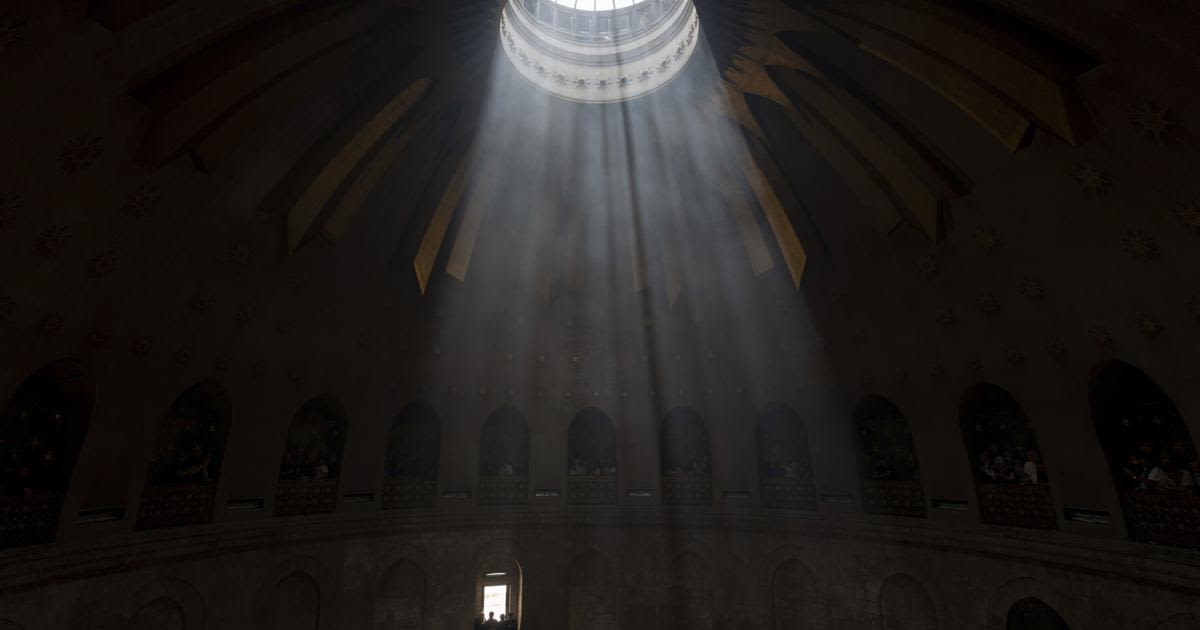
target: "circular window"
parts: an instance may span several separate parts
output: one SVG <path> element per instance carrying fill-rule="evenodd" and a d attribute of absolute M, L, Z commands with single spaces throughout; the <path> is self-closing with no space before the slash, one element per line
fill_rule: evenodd
<path fill-rule="evenodd" d="M 505 53 L 519 73 L 536 86 L 558 97 L 572 101 L 602 103 L 627 100 L 648 94 L 666 85 L 688 64 L 698 42 L 700 25 L 696 10 L 691 0 L 510 0 L 501 16 L 501 34 Z"/>

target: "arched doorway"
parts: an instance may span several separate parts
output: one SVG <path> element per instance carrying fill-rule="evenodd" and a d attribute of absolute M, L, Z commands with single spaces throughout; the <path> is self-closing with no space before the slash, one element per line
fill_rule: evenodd
<path fill-rule="evenodd" d="M 476 604 L 475 609 L 486 620 L 492 618 L 499 620 L 502 615 L 507 618 L 516 617 L 519 626 L 523 619 L 522 608 L 523 573 L 519 563 L 515 559 L 490 553 L 481 563 L 476 583 Z"/>
<path fill-rule="evenodd" d="M 861 401 L 854 411 L 853 418 L 857 438 L 859 470 L 864 511 L 868 513 L 918 517 L 926 515 L 918 462 L 908 421 L 898 408 L 890 401 L 880 396 L 870 396 Z"/>
<path fill-rule="evenodd" d="M 438 467 L 440 455 L 440 422 L 436 413 L 429 405 L 423 402 L 414 402 L 406 407 L 392 422 L 389 434 L 385 465 L 385 478 L 381 505 L 383 509 L 426 507 L 433 507 L 436 502 Z"/>
<path fill-rule="evenodd" d="M 527 503 L 529 492 L 529 432 L 525 418 L 515 408 L 504 406 L 492 413 L 483 425 L 479 453 L 479 482 L 478 501 L 480 505 L 506 505 Z"/>
<path fill-rule="evenodd" d="M 424 621 L 424 610 L 426 591 L 426 582 L 424 573 L 420 567 L 411 561 L 403 560 L 390 565 L 381 578 L 377 588 L 375 603 L 374 626 L 375 630 L 422 630 Z"/>
<path fill-rule="evenodd" d="M 214 381 L 205 381 L 191 387 L 178 397 L 163 416 L 149 464 L 139 508 L 136 528 L 143 529 L 206 523 L 211 520 L 215 496 L 232 416 L 232 404 L 224 386 Z"/>
<path fill-rule="evenodd" d="M 77 361 L 65 359 L 50 364 L 34 373 L 14 393 L 0 420 L 0 461 L 3 465 L 0 498 L 0 548 L 52 542 L 56 536 L 60 512 L 87 432 L 95 401 L 95 385 L 89 370 Z"/>
<path fill-rule="evenodd" d="M 570 504 L 615 504 L 617 500 L 617 448 L 616 435 L 609 417 L 597 407 L 587 407 L 576 414 L 569 427 L 567 462 L 568 488 L 567 499 Z"/>
<path fill-rule="evenodd" d="M 680 407 L 669 412 L 663 421 L 660 430 L 660 456 L 663 502 L 669 505 L 710 505 L 712 501 L 712 483 L 709 438 L 703 419 L 693 409 Z"/>
<path fill-rule="evenodd" d="M 616 624 L 616 581 L 611 561 L 604 555 L 592 549 L 578 557 L 572 565 L 569 581 L 569 630 L 613 630 Z"/>
<path fill-rule="evenodd" d="M 1094 369 L 1089 389 L 1089 399 L 1094 426 L 1105 453 L 1120 498 L 1129 536 L 1133 540 L 1200 549 L 1200 459 L 1184 420 L 1170 398 L 1150 377 L 1130 364 L 1111 360 Z"/>
<path fill-rule="evenodd" d="M 909 574 L 896 574 L 891 576 L 883 583 L 880 593 L 880 613 L 884 630 L 937 630 L 938 626 L 936 610 L 933 601 L 925 587 Z"/>
<path fill-rule="evenodd" d="M 715 598 L 714 577 L 709 563 L 695 553 L 684 553 L 675 559 L 669 570 L 668 595 L 668 617 L 670 630 L 713 630 L 715 613 L 718 608 Z"/>
<path fill-rule="evenodd" d="M 260 603 L 259 626 L 263 630 L 319 630 L 322 603 L 320 588 L 311 575 L 300 571 L 288 574 L 278 581 L 266 596 L 265 601 Z"/>
<path fill-rule="evenodd" d="M 793 558 L 785 561 L 778 566 L 772 576 L 771 583 L 773 630 L 789 630 L 799 627 L 823 627 L 825 620 L 825 611 L 821 599 L 816 576 L 810 568 L 798 559 Z"/>
<path fill-rule="evenodd" d="M 965 391 L 960 406 L 961 431 L 972 466 L 981 519 L 990 524 L 1050 530 L 1058 527 L 1047 476 L 1034 430 L 1018 403 L 1005 389 L 982 382 Z"/>
<path fill-rule="evenodd" d="M 183 606 L 178 602 L 170 598 L 160 597 L 146 603 L 135 612 L 128 626 L 132 630 L 187 630 L 187 618 Z"/>
<path fill-rule="evenodd" d="M 1069 630 L 1069 627 L 1058 612 L 1041 600 L 1030 597 L 1015 602 L 1008 611 L 1006 623 L 1006 630 Z"/>
<path fill-rule="evenodd" d="M 762 507 L 808 510 L 816 510 L 816 493 L 808 439 L 802 419 L 792 408 L 780 403 L 774 403 L 759 412 L 756 423 L 756 437 L 760 491 L 760 499 Z"/>
<path fill-rule="evenodd" d="M 305 403 L 293 418 L 288 431 L 281 463 L 274 513 L 278 516 L 334 512 L 338 497 L 338 481 L 347 426 L 347 414 L 341 403 L 331 395 L 321 395 Z"/>

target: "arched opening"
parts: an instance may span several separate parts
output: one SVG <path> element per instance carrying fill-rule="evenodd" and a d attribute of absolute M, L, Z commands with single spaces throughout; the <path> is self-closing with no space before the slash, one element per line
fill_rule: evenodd
<path fill-rule="evenodd" d="M 495 630 L 507 630 L 519 628 L 522 618 L 522 602 L 523 576 L 521 567 L 514 558 L 492 558 L 484 562 L 476 582 L 476 603 L 475 610 L 479 611 L 477 621 L 486 622 L 493 619 L 499 622 Z"/>
<path fill-rule="evenodd" d="M 709 437 L 703 419 L 692 408 L 680 407 L 669 412 L 660 426 L 660 459 L 663 503 L 671 505 L 710 505 L 712 501 L 712 485 Z"/>
<path fill-rule="evenodd" d="M 615 576 L 611 561 L 605 555 L 593 550 L 584 553 L 575 560 L 570 572 L 568 601 L 569 609 L 569 630 L 611 630 L 616 627 L 616 585 Z"/>
<path fill-rule="evenodd" d="M 294 417 L 289 427 L 280 467 L 279 480 L 274 513 L 278 516 L 334 512 L 337 504 L 339 475 L 347 425 L 347 414 L 341 403 L 331 395 L 322 395 L 312 399 L 304 404 Z"/>
<path fill-rule="evenodd" d="M 131 630 L 186 630 L 187 626 L 186 614 L 182 605 L 174 600 L 166 597 L 161 597 L 153 600 L 140 607 L 134 614 L 128 626 Z"/>
<path fill-rule="evenodd" d="M 261 603 L 259 627 L 265 630 L 319 630 L 321 607 L 321 593 L 317 582 L 307 573 L 296 571 L 281 579 L 268 594 L 265 601 Z"/>
<path fill-rule="evenodd" d="M 908 421 L 901 412 L 891 401 L 879 396 L 870 396 L 861 401 L 854 411 L 853 418 L 857 438 L 860 478 L 864 511 L 868 513 L 918 517 L 924 517 L 926 512 L 918 462 Z"/>
<path fill-rule="evenodd" d="M 707 561 L 694 553 L 684 553 L 675 559 L 670 568 L 668 587 L 668 617 L 670 630 L 713 630 L 715 613 L 718 607 L 715 597 L 714 576 Z"/>
<path fill-rule="evenodd" d="M 573 504 L 615 504 L 617 500 L 617 448 L 616 435 L 609 417 L 598 408 L 588 407 L 577 413 L 571 423 L 568 432 L 568 456 L 567 461 L 568 489 L 567 500 Z"/>
<path fill-rule="evenodd" d="M 381 578 L 376 593 L 374 617 L 374 629 L 379 630 L 419 630 L 423 629 L 426 586 L 424 573 L 419 566 L 410 561 L 404 560 L 390 565 Z"/>
<path fill-rule="evenodd" d="M 960 406 L 961 431 L 972 466 L 981 518 L 986 523 L 1000 525 L 1050 530 L 1057 527 L 1052 498 L 1034 429 L 1016 400 L 1005 390 L 994 385 L 983 383 L 969 388 L 963 396 Z"/>
<path fill-rule="evenodd" d="M 393 421 L 389 434 L 385 465 L 385 479 L 383 488 L 382 509 L 425 507 L 433 507 L 436 501 L 437 481 L 440 452 L 440 422 L 436 413 L 427 403 L 415 402 L 407 406 Z"/>
<path fill-rule="evenodd" d="M 479 505 L 504 505 L 528 503 L 529 490 L 529 433 L 525 418 L 514 408 L 505 406 L 492 413 L 482 427 L 479 455 Z"/>
<path fill-rule="evenodd" d="M 1105 453 L 1120 497 L 1129 536 L 1133 540 L 1200 549 L 1200 458 L 1182 416 L 1166 393 L 1146 374 L 1125 362 L 1112 361 L 1101 365 L 1094 371 L 1089 390 L 1090 407 L 1094 426 Z"/>
<path fill-rule="evenodd" d="M 882 586 L 880 593 L 880 613 L 884 630 L 938 630 L 936 609 L 928 592 L 921 583 L 908 574 L 896 574 L 889 577 Z"/>
<path fill-rule="evenodd" d="M 759 412 L 756 424 L 756 438 L 759 474 L 760 500 L 763 507 L 808 510 L 816 510 L 816 493 L 808 439 L 803 421 L 795 411 L 786 405 L 777 403 L 768 406 Z"/>
<path fill-rule="evenodd" d="M 790 630 L 797 627 L 821 627 L 824 622 L 824 609 L 817 586 L 818 582 L 815 575 L 809 567 L 799 560 L 794 558 L 785 561 L 777 567 L 772 577 L 771 585 L 773 626 L 773 630 Z"/>
<path fill-rule="evenodd" d="M 191 387 L 178 397 L 164 415 L 149 463 L 138 513 L 136 528 L 143 529 L 206 523 L 211 521 L 216 489 L 232 417 L 232 404 L 224 386 L 214 381 L 205 381 Z"/>
<path fill-rule="evenodd" d="M 1069 630 L 1069 627 L 1060 615 L 1051 607 L 1039 599 L 1028 597 L 1015 602 L 1008 611 L 1006 623 L 1006 630 Z"/>
<path fill-rule="evenodd" d="M 90 421 L 95 401 L 95 385 L 90 373 L 81 363 L 73 360 L 59 360 L 33 373 L 14 393 L 0 420 L 0 459 L 3 463 L 3 487 L 0 496 L 0 548 L 52 542 L 56 537 L 59 516 Z"/>

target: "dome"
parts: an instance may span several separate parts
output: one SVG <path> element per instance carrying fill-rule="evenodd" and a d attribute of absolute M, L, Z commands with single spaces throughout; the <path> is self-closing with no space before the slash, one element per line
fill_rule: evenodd
<path fill-rule="evenodd" d="M 690 61 L 698 41 L 699 17 L 691 0 L 521 0 L 506 4 L 500 26 L 506 56 L 521 75 L 538 88 L 569 101 L 600 103 L 625 101 L 654 92 L 672 81 Z"/>

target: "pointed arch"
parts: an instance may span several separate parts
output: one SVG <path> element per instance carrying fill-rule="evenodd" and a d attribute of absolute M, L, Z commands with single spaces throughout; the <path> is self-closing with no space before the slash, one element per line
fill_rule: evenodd
<path fill-rule="evenodd" d="M 264 601 L 260 601 L 259 626 L 262 630 L 319 630 L 322 616 L 322 595 L 320 587 L 314 577 L 303 570 L 297 570 L 281 577 L 268 592 Z"/>
<path fill-rule="evenodd" d="M 928 591 L 917 579 L 906 573 L 897 573 L 887 578 L 882 585 L 879 604 L 883 630 L 937 630 L 939 626 L 935 605 Z"/>
<path fill-rule="evenodd" d="M 1013 603 L 1008 611 L 1006 619 L 1006 630 L 1070 630 L 1068 625 L 1058 612 L 1041 600 L 1033 597 L 1027 597 Z"/>
<path fill-rule="evenodd" d="M 187 630 L 187 623 L 186 614 L 183 607 L 179 602 L 167 597 L 159 597 L 141 606 L 133 615 L 127 627 L 137 630 Z"/>
<path fill-rule="evenodd" d="M 389 566 L 384 572 L 377 587 L 375 602 L 374 627 L 380 630 L 419 630 L 423 629 L 427 585 L 424 571 L 414 562 L 407 560 L 400 560 Z"/>
<path fill-rule="evenodd" d="M 685 552 L 674 559 L 670 567 L 668 577 L 668 629 L 673 630 L 713 630 L 715 626 L 715 614 L 720 608 L 714 600 L 716 593 L 714 576 L 710 564 L 703 558 L 693 552 Z"/>
<path fill-rule="evenodd" d="M 1200 457 L 1183 418 L 1167 393 L 1145 373 L 1128 363 L 1114 360 L 1099 364 L 1093 371 L 1089 389 L 1089 404 L 1094 428 L 1101 443 L 1121 502 L 1130 540 L 1200 549 Z"/>
<path fill-rule="evenodd" d="M 207 523 L 211 521 L 216 490 L 232 418 L 232 404 L 226 388 L 216 381 L 204 381 L 189 388 L 177 398 L 163 416 L 148 466 L 136 524 L 137 529 L 146 529 Z"/>
<path fill-rule="evenodd" d="M 667 414 L 660 427 L 660 460 L 663 503 L 671 505 L 710 505 L 713 499 L 709 435 L 704 420 L 695 410 L 687 407 L 677 407 Z"/>
<path fill-rule="evenodd" d="M 492 413 L 485 422 L 481 432 L 479 455 L 479 505 L 506 505 L 527 503 L 529 491 L 529 431 L 525 417 L 512 406 L 503 406 Z"/>
<path fill-rule="evenodd" d="M 617 439 L 611 420 L 603 411 L 595 407 L 586 407 L 577 413 L 569 426 L 567 445 L 568 504 L 617 504 Z"/>
<path fill-rule="evenodd" d="M 440 457 L 441 433 L 440 420 L 432 407 L 423 401 L 410 403 L 392 422 L 389 433 L 386 457 L 382 504 L 382 509 L 425 507 L 433 507 L 436 502 L 438 469 Z"/>
<path fill-rule="evenodd" d="M 771 587 L 773 630 L 787 630 L 806 624 L 820 628 L 825 621 L 825 608 L 822 602 L 815 573 L 803 562 L 796 558 L 789 558 L 779 564 L 772 575 Z"/>
<path fill-rule="evenodd" d="M 803 420 L 791 407 L 781 403 L 773 403 L 760 410 L 756 419 L 756 439 L 761 503 L 763 507 L 808 510 L 816 510 L 816 494 L 809 442 Z"/>
<path fill-rule="evenodd" d="M 972 467 L 981 519 L 990 524 L 1050 530 L 1058 527 L 1047 476 L 1033 426 L 1018 403 L 1006 390 L 988 383 L 981 383 L 966 389 L 960 404 L 960 421 L 963 438 Z"/>
<path fill-rule="evenodd" d="M 280 464 L 279 480 L 274 513 L 278 516 L 334 512 L 337 504 L 338 485 L 348 421 L 345 408 L 337 398 L 324 394 L 311 399 L 300 408 L 290 423 Z"/>
<path fill-rule="evenodd" d="M 11 398 L 0 420 L 0 476 L 0 548 L 53 542 L 56 536 L 60 514 L 93 413 L 96 389 L 91 372 L 81 363 L 71 358 L 53 362 L 38 370 L 21 384 Z"/>
<path fill-rule="evenodd" d="M 852 414 L 857 439 L 859 471 L 864 511 L 870 513 L 917 517 L 925 517 L 926 513 L 918 461 L 908 421 L 900 410 L 889 400 L 880 396 L 868 396 L 859 403 Z"/>
<path fill-rule="evenodd" d="M 617 585 L 612 563 L 607 556 L 595 550 L 589 550 L 577 557 L 573 563 L 569 578 L 569 591 L 568 598 L 570 630 L 613 630 L 616 626 L 616 605 Z"/>

